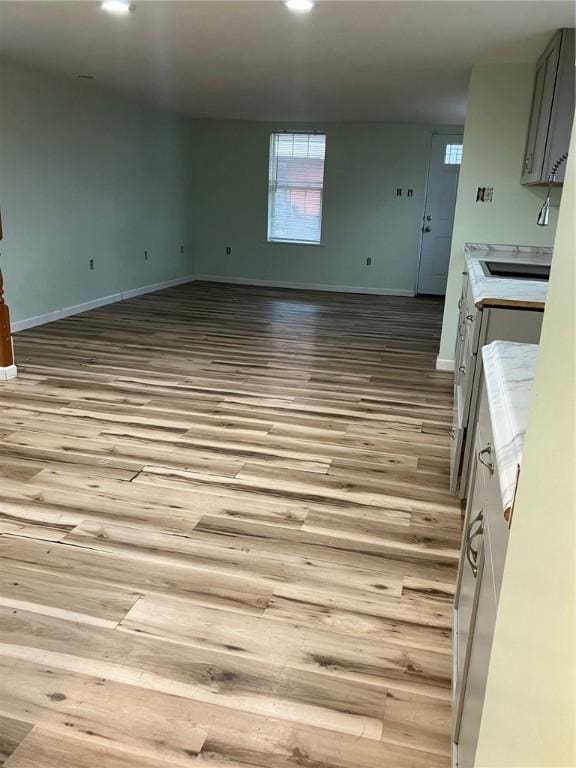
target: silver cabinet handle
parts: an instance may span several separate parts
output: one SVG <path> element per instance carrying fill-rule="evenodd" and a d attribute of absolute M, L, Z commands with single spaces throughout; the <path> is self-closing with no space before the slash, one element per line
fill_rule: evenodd
<path fill-rule="evenodd" d="M 495 466 L 494 463 L 488 461 L 483 457 L 486 455 L 491 455 L 492 451 L 492 447 L 490 443 L 485 448 L 479 451 L 478 456 L 478 461 L 489 470 L 490 474 L 494 473 Z"/>
<path fill-rule="evenodd" d="M 483 514 L 485 510 L 481 509 L 474 519 L 470 523 L 468 527 L 468 534 L 466 540 L 466 546 L 465 550 L 466 558 L 471 568 L 474 578 L 477 578 L 478 568 L 479 548 L 475 549 L 473 543 L 475 539 L 483 534 L 484 528 Z M 473 533 L 472 528 L 478 524 L 478 528 Z"/>
<path fill-rule="evenodd" d="M 466 317 L 466 319 L 468 322 L 472 322 L 473 318 L 474 320 L 474 315 L 470 314 L 469 313 Z"/>
<path fill-rule="evenodd" d="M 463 374 L 467 373 L 466 372 L 466 366 L 462 365 L 460 366 L 459 367 L 459 371 Z"/>

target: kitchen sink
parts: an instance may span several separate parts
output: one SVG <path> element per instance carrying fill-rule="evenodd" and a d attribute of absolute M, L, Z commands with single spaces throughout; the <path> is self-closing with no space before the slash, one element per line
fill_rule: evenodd
<path fill-rule="evenodd" d="M 548 281 L 550 273 L 550 265 L 530 264 L 513 262 L 491 261 L 483 261 L 483 268 L 486 276 L 491 277 L 531 280 Z"/>

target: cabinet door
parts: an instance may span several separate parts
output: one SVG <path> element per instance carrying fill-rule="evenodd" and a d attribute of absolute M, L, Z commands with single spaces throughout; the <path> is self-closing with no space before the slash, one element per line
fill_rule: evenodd
<path fill-rule="evenodd" d="M 454 377 L 453 426 L 451 433 L 451 450 L 450 489 L 453 494 L 457 493 L 460 481 L 462 462 L 466 441 L 469 436 L 467 428 L 472 400 L 476 362 L 477 357 L 476 353 L 482 313 L 475 308 L 471 292 L 467 287 L 465 281 L 461 302 L 457 344 L 456 345 L 456 361 Z"/>
<path fill-rule="evenodd" d="M 497 604 L 500 594 L 509 537 L 509 523 L 504 517 L 504 512 L 497 470 L 494 464 L 495 458 L 493 454 L 486 454 L 489 463 L 495 468 L 491 471 L 484 466 L 482 470 L 485 492 L 484 509 L 485 507 L 484 534 L 489 540 L 489 546 L 492 557 L 493 590 Z"/>
<path fill-rule="evenodd" d="M 574 29 L 563 29 L 562 34 L 556 84 L 545 157 L 542 178 L 546 180 L 554 165 L 564 153 L 568 152 L 575 108 L 575 33 Z M 556 182 L 563 182 L 567 163 L 563 162 L 556 173 Z"/>
<path fill-rule="evenodd" d="M 459 312 L 458 327 L 455 348 L 455 367 L 453 401 L 453 415 L 452 428 L 450 432 L 451 443 L 450 480 L 450 489 L 453 494 L 457 493 L 460 467 L 465 435 L 464 420 L 464 394 L 459 373 L 462 366 L 466 349 L 465 322 L 467 307 L 468 278 L 466 270 L 463 274 L 463 282 L 461 295 L 458 304 Z"/>
<path fill-rule="evenodd" d="M 457 385 L 454 392 L 453 409 L 453 425 L 450 434 L 450 492 L 455 495 L 458 491 L 459 483 L 461 462 L 465 444 L 466 429 L 463 423 L 463 394 L 460 387 Z"/>
<path fill-rule="evenodd" d="M 457 747 L 457 768 L 473 768 L 482 714 L 497 609 L 494 595 L 491 562 L 491 555 L 488 542 L 484 539 L 482 555 L 477 577 L 477 597 L 469 641 L 467 657 L 467 671 L 461 694 L 461 711 L 458 731 L 455 736 Z"/>
<path fill-rule="evenodd" d="M 463 423 L 467 425 L 469 418 L 469 411 L 471 403 L 474 377 L 476 366 L 477 335 L 480 324 L 479 317 L 481 316 L 479 312 L 476 311 L 466 314 L 464 321 L 464 339 L 462 345 L 462 350 L 457 370 L 455 372 L 455 377 L 458 385 L 461 389 L 463 402 Z"/>
<path fill-rule="evenodd" d="M 493 451 L 493 438 L 487 393 L 484 384 L 481 391 L 475 427 L 474 460 L 471 465 L 471 480 L 467 512 L 468 523 L 467 534 L 463 543 L 457 590 L 455 617 L 456 677 L 454 705 L 454 740 L 456 744 L 457 766 L 464 768 L 473 768 L 482 712 L 494 629 L 495 625 L 500 582 L 504 565 L 507 542 L 507 524 L 503 517 L 502 501 Z M 473 594 L 470 618 L 467 617 L 472 589 Z M 458 616 L 460 605 L 463 609 L 462 617 Z M 466 645 L 465 650 L 461 646 L 461 636 Z M 474 520 L 481 520 L 481 526 L 474 524 Z M 466 629 L 463 622 L 466 616 L 468 623 Z M 477 561 L 477 573 L 473 566 Z M 478 549 L 478 558 L 473 554 Z"/>
<path fill-rule="evenodd" d="M 460 359 L 462 351 L 461 349 L 464 338 L 463 331 L 463 323 L 466 312 L 466 304 L 468 285 L 468 274 L 465 270 L 463 273 L 463 280 L 461 294 L 458 303 L 459 316 L 458 321 L 455 349 L 455 354 L 454 358 L 457 366 Z"/>
<path fill-rule="evenodd" d="M 454 712 L 454 733 L 458 731 L 460 714 L 458 704 L 461 700 L 462 686 L 466 676 L 466 656 L 474 611 L 478 574 L 469 558 L 471 554 L 469 549 L 479 552 L 483 533 L 483 511 L 485 494 L 484 475 L 474 465 L 472 482 L 466 510 L 460 556 L 455 602 L 453 635 L 454 667 L 454 701 L 456 705 Z"/>
<path fill-rule="evenodd" d="M 537 63 L 533 96 L 522 177 L 522 183 L 534 183 L 542 180 L 543 170 L 547 139 L 549 130 L 560 50 L 561 34 L 558 32 Z"/>

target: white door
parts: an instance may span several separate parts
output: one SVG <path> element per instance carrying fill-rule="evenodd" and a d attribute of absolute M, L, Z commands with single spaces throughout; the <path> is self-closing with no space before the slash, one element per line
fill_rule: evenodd
<path fill-rule="evenodd" d="M 423 223 L 419 271 L 418 276 L 417 293 L 444 295 L 446 290 L 458 179 L 462 154 L 462 134 L 447 135 L 433 134 L 428 179 L 425 211 Z"/>

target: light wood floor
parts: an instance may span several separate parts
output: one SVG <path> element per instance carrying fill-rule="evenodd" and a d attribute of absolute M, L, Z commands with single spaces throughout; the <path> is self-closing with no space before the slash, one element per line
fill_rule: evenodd
<path fill-rule="evenodd" d="M 449 765 L 451 613 L 460 534 L 459 504 L 448 493 L 451 375 L 433 371 L 441 323 L 441 303 L 436 300 L 322 294 L 196 283 L 120 303 L 16 335 L 19 378 L 0 387 L 2 693 L 0 699 L 0 763 L 10 768 L 161 768 L 200 765 L 222 768 L 438 768 Z"/>

